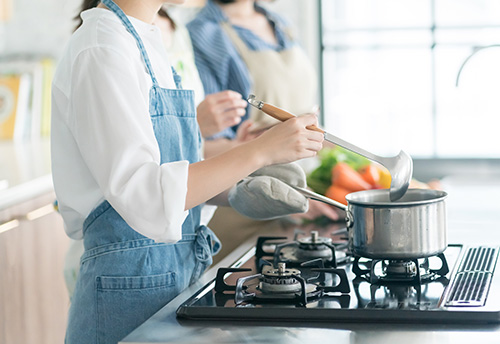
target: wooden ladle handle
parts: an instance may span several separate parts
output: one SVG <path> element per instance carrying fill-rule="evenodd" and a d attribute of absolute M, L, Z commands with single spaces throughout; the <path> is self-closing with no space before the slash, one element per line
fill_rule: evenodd
<path fill-rule="evenodd" d="M 296 116 L 288 112 L 287 111 L 277 107 L 266 103 L 264 103 L 260 109 L 265 113 L 269 115 L 274 118 L 283 122 L 291 118 L 296 117 Z M 321 129 L 314 125 L 313 125 L 305 127 L 308 129 L 324 133 L 324 130 Z"/>

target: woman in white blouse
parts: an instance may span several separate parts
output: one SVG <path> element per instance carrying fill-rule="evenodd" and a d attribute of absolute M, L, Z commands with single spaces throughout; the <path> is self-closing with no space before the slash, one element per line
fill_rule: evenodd
<path fill-rule="evenodd" d="M 219 245 L 217 238 L 206 226 L 200 225 L 200 204 L 210 201 L 227 205 L 227 192 L 235 183 L 261 167 L 314 156 L 322 145 L 323 135 L 305 128 L 317 123 L 315 115 L 307 115 L 278 125 L 257 138 L 212 158 L 200 161 L 200 133 L 197 125 L 192 91 L 181 89 L 180 79 L 169 64 L 158 28 L 150 24 L 164 1 L 158 0 L 104 0 L 98 7 L 82 13 L 83 25 L 75 32 L 57 69 L 52 88 L 52 168 L 55 191 L 68 235 L 76 239 L 83 238 L 85 250 L 70 310 L 66 339 L 67 343 L 115 343 L 148 318 L 199 277 L 211 262 L 211 255 L 217 252 Z M 183 0 L 171 0 L 171 4 Z"/>
<path fill-rule="evenodd" d="M 169 61 L 181 78 L 183 89 L 193 89 L 198 122 L 201 134 L 203 138 L 209 137 L 226 128 L 239 123 L 248 104 L 239 93 L 228 90 L 211 94 L 205 97 L 203 87 L 196 67 L 190 38 L 186 28 L 181 22 L 173 19 L 169 12 L 174 12 L 175 15 L 180 16 L 186 8 L 178 6 L 174 7 L 170 6 L 167 13 L 167 4 L 160 9 L 154 21 L 154 25 L 160 30 Z M 70 246 L 67 252 L 64 269 L 64 275 L 70 299 L 72 298 L 80 266 L 80 258 L 84 251 L 83 240 L 71 240 Z M 201 224 L 208 224 L 217 206 L 204 204 L 201 211 Z M 235 145 L 248 140 L 256 136 L 248 133 L 249 123 L 241 126 L 237 140 L 232 141 Z M 100 0 L 85 0 L 82 5 L 81 12 L 94 8 L 99 4 Z M 213 150 L 219 143 L 215 141 L 203 142 L 202 150 Z M 82 22 L 80 15 L 75 18 L 78 22 L 77 28 L 81 26 Z"/>

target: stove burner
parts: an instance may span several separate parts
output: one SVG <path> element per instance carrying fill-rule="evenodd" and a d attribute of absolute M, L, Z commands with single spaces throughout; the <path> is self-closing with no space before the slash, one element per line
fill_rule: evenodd
<path fill-rule="evenodd" d="M 222 302 L 228 301 L 226 291 L 234 291 L 234 301 L 236 305 L 247 304 L 278 303 L 284 303 L 304 306 L 309 302 L 322 297 L 325 293 L 346 294 L 350 292 L 349 284 L 345 270 L 341 269 L 325 268 L 314 268 L 310 269 L 310 273 L 315 273 L 316 276 L 305 279 L 299 269 L 287 268 L 285 263 L 279 263 L 277 269 L 271 265 L 267 265 L 263 267 L 262 273 L 241 277 L 236 280 L 236 285 L 228 285 L 225 281 L 225 276 L 229 273 L 244 272 L 248 272 L 252 269 L 224 268 L 220 268 L 217 274 L 215 286 L 216 296 Z"/>
<path fill-rule="evenodd" d="M 267 266 L 263 268 L 262 276 L 259 288 L 265 293 L 291 293 L 300 292 L 301 288 L 301 282 L 295 277 L 300 277 L 301 273 L 298 269 L 286 269 L 285 263 L 279 263 L 276 269 L 271 266 Z"/>
<path fill-rule="evenodd" d="M 304 263 L 316 259 L 322 259 L 325 266 L 336 268 L 338 264 L 350 262 L 351 257 L 347 253 L 347 243 L 334 243 L 331 238 L 319 236 L 318 231 L 312 231 L 310 236 L 298 238 L 300 234 L 305 234 L 301 231 L 295 231 L 294 242 L 278 242 L 287 238 L 285 237 L 262 237 L 258 238 L 256 250 L 256 258 L 258 263 L 264 257 L 273 257 L 274 266 L 281 262 L 285 262 L 290 266 L 299 267 Z M 264 250 L 265 245 L 270 246 L 272 241 L 279 241 L 274 243 L 274 249 L 272 253 Z"/>
<path fill-rule="evenodd" d="M 382 260 L 383 270 L 386 276 L 396 278 L 394 279 L 401 278 L 411 278 L 417 275 L 417 268 L 413 261 L 399 260 L 390 260 L 387 262 Z"/>
<path fill-rule="evenodd" d="M 301 238 L 296 241 L 299 243 L 297 253 L 299 257 L 303 257 L 308 259 L 315 258 L 321 258 L 332 259 L 332 250 L 329 248 L 332 244 L 332 238 L 320 237 L 317 231 L 311 231 L 311 236 L 309 237 Z"/>
<path fill-rule="evenodd" d="M 267 260 L 260 270 L 255 264 L 255 249 L 249 250 L 228 268 L 221 268 L 217 271 L 216 278 L 197 291 L 178 307 L 177 316 L 189 325 L 192 320 L 196 326 L 200 320 L 219 321 L 223 325 L 236 323 L 238 326 L 246 321 L 253 325 L 290 323 L 313 328 L 323 324 L 336 326 L 342 323 L 361 324 L 365 323 L 408 324 L 432 324 L 441 327 L 451 324 L 459 326 L 494 326 L 499 323 L 500 309 L 498 303 L 498 281 L 495 276 L 499 269 L 499 247 L 449 245 L 441 256 L 423 257 L 414 260 L 394 259 L 371 260 L 365 257 L 352 257 L 352 261 L 343 268 L 327 268 L 321 257 L 295 267 L 285 262 L 279 265 Z M 264 247 L 269 253 L 271 244 Z M 453 272 L 447 272 L 449 265 Z"/>
<path fill-rule="evenodd" d="M 431 258 L 439 259 L 441 264 L 440 268 L 431 270 L 428 257 L 419 259 L 401 260 L 385 260 L 379 259 L 365 260 L 361 257 L 355 257 L 352 267 L 352 271 L 356 276 L 361 277 L 374 284 L 402 283 L 417 284 L 427 283 L 433 281 L 442 276 L 448 275 L 449 269 L 444 254 L 441 253 Z"/>

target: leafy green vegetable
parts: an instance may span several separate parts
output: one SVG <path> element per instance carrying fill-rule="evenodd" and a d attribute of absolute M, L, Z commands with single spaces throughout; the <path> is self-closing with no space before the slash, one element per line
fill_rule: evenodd
<path fill-rule="evenodd" d="M 319 152 L 318 156 L 321 164 L 307 176 L 307 182 L 309 187 L 317 193 L 324 194 L 330 185 L 332 184 L 331 175 L 332 168 L 339 162 L 345 162 L 356 170 L 369 164 L 369 160 L 362 156 L 347 150 L 339 146 L 332 148 L 325 148 Z"/>

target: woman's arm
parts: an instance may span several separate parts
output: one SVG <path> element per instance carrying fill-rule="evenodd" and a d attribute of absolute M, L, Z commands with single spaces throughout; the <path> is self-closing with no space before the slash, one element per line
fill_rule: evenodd
<path fill-rule="evenodd" d="M 189 165 L 188 188 L 186 199 L 185 210 L 205 202 L 231 187 L 240 180 L 261 167 L 274 164 L 290 162 L 304 158 L 315 156 L 322 146 L 323 137 L 321 133 L 309 130 L 305 127 L 317 123 L 316 115 L 304 115 L 279 124 L 267 131 L 257 138 L 242 144 L 230 150 L 205 160 Z"/>

